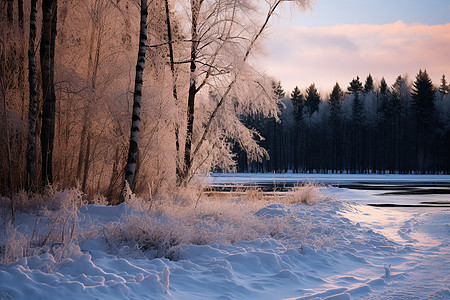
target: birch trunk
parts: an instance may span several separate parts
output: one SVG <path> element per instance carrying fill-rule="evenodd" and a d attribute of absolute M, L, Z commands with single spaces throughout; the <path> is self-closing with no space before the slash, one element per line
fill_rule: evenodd
<path fill-rule="evenodd" d="M 37 0 L 31 0 L 30 27 L 28 57 L 29 75 L 28 73 L 29 87 L 29 98 L 28 121 L 28 137 L 27 160 L 27 189 L 30 191 L 35 191 L 36 187 L 36 122 L 38 102 L 36 86 L 37 86 L 36 59 L 35 55 L 36 23 L 37 8 L 36 7 Z"/>
<path fill-rule="evenodd" d="M 54 54 L 56 34 L 57 14 L 57 0 L 43 0 L 42 6 L 43 16 L 43 22 L 41 36 L 40 56 L 42 79 L 43 97 L 44 99 L 43 104 L 41 137 L 42 159 L 42 178 L 44 186 L 53 183 L 52 163 L 53 151 L 53 146 L 55 131 L 55 106 L 56 100 L 54 86 Z"/>
<path fill-rule="evenodd" d="M 125 169 L 125 182 L 132 188 L 135 180 L 138 151 L 138 147 L 140 126 L 140 117 L 141 103 L 143 80 L 143 73 L 145 65 L 145 57 L 147 41 L 147 17 L 148 13 L 147 6 L 147 0 L 141 0 L 141 9 L 140 32 L 138 57 L 136 66 L 135 85 L 133 103 L 132 122 L 130 134 L 130 142 L 127 163 Z M 119 201 L 123 202 L 123 196 Z"/>

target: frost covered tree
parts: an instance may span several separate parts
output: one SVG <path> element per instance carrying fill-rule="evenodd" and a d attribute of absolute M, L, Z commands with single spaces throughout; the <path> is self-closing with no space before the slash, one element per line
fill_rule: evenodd
<path fill-rule="evenodd" d="M 439 87 L 439 91 L 445 96 L 449 93 L 450 87 L 446 80 L 445 74 L 443 74 L 441 80 L 441 85 Z"/>
<path fill-rule="evenodd" d="M 270 91 L 270 82 L 252 70 L 248 63 L 248 59 L 257 46 L 259 40 L 283 0 L 269 0 L 262 7 L 260 2 L 231 0 L 219 1 L 193 0 L 186 4 L 188 18 L 185 23 L 190 25 L 184 30 L 189 44 L 189 57 L 177 56 L 180 63 L 188 63 L 188 81 L 183 169 L 179 183 L 188 181 L 198 168 L 208 168 L 218 162 L 230 160 L 232 148 L 226 140 L 233 140 L 249 153 L 249 159 L 257 159 L 265 155 L 265 151 L 254 141 L 258 133 L 244 126 L 238 116 L 244 114 L 253 113 L 269 116 L 276 114 L 277 104 Z M 308 7 L 311 1 L 306 0 L 297 0 L 293 2 L 303 8 Z M 200 100 L 205 109 L 198 111 Z M 214 97 L 209 97 L 209 91 L 213 92 Z"/>

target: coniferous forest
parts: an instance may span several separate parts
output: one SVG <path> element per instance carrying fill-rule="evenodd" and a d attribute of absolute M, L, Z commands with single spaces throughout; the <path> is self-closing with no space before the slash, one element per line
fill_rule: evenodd
<path fill-rule="evenodd" d="M 313 83 L 303 93 L 297 86 L 291 93 L 285 93 L 280 82 L 273 82 L 273 93 L 281 100 L 278 118 L 263 118 L 255 116 L 245 118 L 246 125 L 259 131 L 265 139 L 260 142 L 268 152 L 269 157 L 257 162 L 249 162 L 245 154 L 236 147 L 237 159 L 237 171 L 242 172 L 282 172 L 353 173 L 397 173 L 448 174 L 450 170 L 450 104 L 449 87 L 444 74 L 439 85 L 435 87 L 425 70 L 420 70 L 412 83 L 408 81 L 407 76 L 400 76 L 389 86 L 383 77 L 378 84 L 374 84 L 374 78 L 369 74 L 363 83 L 358 76 L 350 82 L 347 87 L 340 87 L 337 82 L 331 93 L 322 99 Z"/>

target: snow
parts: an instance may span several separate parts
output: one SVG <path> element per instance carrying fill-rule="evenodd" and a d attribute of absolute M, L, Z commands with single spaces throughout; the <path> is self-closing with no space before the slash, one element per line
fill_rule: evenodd
<path fill-rule="evenodd" d="M 243 240 L 230 244 L 218 242 L 201 245 L 185 244 L 180 247 L 178 260 L 131 255 L 132 251 L 125 246 L 113 253 L 102 235 L 92 239 L 82 237 L 66 257 L 59 256 L 57 246 L 51 251 L 31 256 L 6 265 L 0 265 L 0 299 L 146 299 L 432 299 L 450 299 L 450 207 L 396 208 L 373 207 L 365 205 L 381 198 L 373 191 L 358 191 L 334 187 L 322 187 L 320 193 L 328 198 L 311 206 L 303 204 L 270 204 L 254 213 L 257 218 L 264 220 L 280 219 L 289 231 L 279 230 L 278 234 L 266 234 L 251 240 Z M 81 208 L 78 213 L 80 228 L 100 230 L 124 217 L 138 217 L 147 213 L 135 211 L 128 203 L 113 207 L 88 205 Z M 32 215 L 18 214 L 19 231 L 31 230 L 34 219 Z M 434 182 L 445 182 L 446 176 L 427 177 Z M 402 181 L 418 180 L 417 178 L 401 177 Z M 397 201 L 407 200 L 408 196 L 397 196 Z"/>

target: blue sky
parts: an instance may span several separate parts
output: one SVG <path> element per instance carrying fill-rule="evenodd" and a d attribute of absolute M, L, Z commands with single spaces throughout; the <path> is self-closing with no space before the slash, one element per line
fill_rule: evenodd
<path fill-rule="evenodd" d="M 450 22 L 450 0 L 347 0 L 317 0 L 313 10 L 302 14 L 296 13 L 294 17 L 290 18 L 290 15 L 283 13 L 283 21 L 281 25 L 286 25 L 286 24 L 312 27 L 331 26 L 341 24 L 388 24 L 401 20 L 406 23 L 420 23 L 426 25 L 446 24 Z"/>
<path fill-rule="evenodd" d="M 411 82 L 420 69 L 427 69 L 435 85 L 439 84 L 440 77 L 444 74 L 450 79 L 450 0 L 317 0 L 312 10 L 304 12 L 290 12 L 287 4 L 279 13 L 279 18 L 273 23 L 266 41 L 266 56 L 257 61 L 268 74 L 280 80 L 287 91 L 291 91 L 297 84 L 303 91 L 310 83 L 315 83 L 323 94 L 328 93 L 337 81 L 345 89 L 351 80 L 357 76 L 363 79 L 370 73 L 379 81 L 383 76 L 391 85 L 397 76 L 407 74 Z"/>

